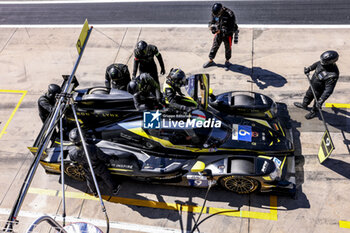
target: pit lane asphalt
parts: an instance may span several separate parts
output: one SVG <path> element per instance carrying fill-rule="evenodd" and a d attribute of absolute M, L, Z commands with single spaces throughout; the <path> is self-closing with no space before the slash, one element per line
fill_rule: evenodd
<path fill-rule="evenodd" d="M 4 3 L 0 5 L 0 25 L 13 24 L 81 24 L 87 17 L 90 23 L 95 24 L 207 24 L 209 19 L 209 13 L 213 2 L 205 1 L 199 1 L 193 2 L 189 1 L 173 2 L 129 2 L 107 3 L 77 3 L 69 4 L 65 3 L 53 4 L 30 4 L 24 1 L 22 4 L 8 4 Z M 235 11 L 239 24 L 350 24 L 350 5 L 348 0 L 333 0 L 289 1 L 270 1 L 260 0 L 258 1 L 226 1 L 222 3 L 229 8 Z"/>
<path fill-rule="evenodd" d="M 304 117 L 306 111 L 293 107 L 293 101 L 300 101 L 308 85 L 303 72 L 303 66 L 310 65 L 319 58 L 320 53 L 325 50 L 331 48 L 340 52 L 339 66 L 341 77 L 333 95 L 326 102 L 348 103 L 350 70 L 349 29 L 241 29 L 239 44 L 233 46 L 232 68 L 227 72 L 219 65 L 224 63 L 223 49 L 221 48 L 216 59 L 218 66 L 202 70 L 201 65 L 205 62 L 212 42 L 211 34 L 204 28 L 185 29 L 181 28 L 130 28 L 108 29 L 95 26 L 87 48 L 77 73 L 81 88 L 103 85 L 105 67 L 115 61 L 125 63 L 132 67 L 131 57 L 136 40 L 143 39 L 157 45 L 164 58 L 167 71 L 172 67 L 180 67 L 188 74 L 207 72 L 211 77 L 211 85 L 215 94 L 231 90 L 244 90 L 261 92 L 288 106 L 294 128 L 297 160 L 297 176 L 299 187 L 297 199 L 277 196 L 277 207 L 271 204 L 270 195 L 235 195 L 222 190 L 212 190 L 209 195 L 208 208 L 230 209 L 236 213 L 250 213 L 249 217 L 239 216 L 215 216 L 205 221 L 200 228 L 201 232 L 291 232 L 347 232 L 348 229 L 340 228 L 340 220 L 350 221 L 350 212 L 347 206 L 350 201 L 349 196 L 350 163 L 349 152 L 349 112 L 345 109 L 325 109 L 335 126 L 330 127 L 336 147 L 331 159 L 324 165 L 319 165 L 316 156 L 323 131 L 323 124 L 317 119 L 306 121 Z M 4 213 L 11 208 L 32 158 L 25 147 L 31 145 L 41 127 L 41 123 L 37 113 L 37 99 L 46 90 L 48 83 L 61 83 L 61 75 L 70 72 L 76 58 L 75 43 L 81 29 L 55 29 L 9 28 L 0 30 L 0 85 L 2 89 L 0 111 L 1 131 L 20 100 L 22 93 L 10 93 L 5 91 L 16 90 L 24 90 L 28 91 L 0 140 L 0 188 L 0 222 L 8 216 Z M 193 221 L 198 215 L 187 210 L 202 205 L 206 190 L 125 182 L 118 197 L 150 203 L 147 207 L 130 204 L 120 204 L 106 200 L 106 207 L 113 224 L 119 228 L 118 232 L 131 232 L 122 227 L 127 225 L 140 224 L 132 232 L 153 232 L 148 227 L 162 227 L 179 232 L 188 232 L 193 226 Z M 45 174 L 43 169 L 39 167 L 29 193 L 21 210 L 18 232 L 22 232 L 34 219 L 29 217 L 39 213 L 61 214 L 60 180 L 59 176 Z M 80 183 L 67 182 L 66 188 L 69 193 L 67 200 L 67 215 L 82 219 L 104 219 L 97 200 L 84 199 L 83 192 L 87 190 L 82 188 Z M 261 215 L 273 216 L 269 219 L 257 218 Z M 159 204 L 169 209 L 157 208 Z M 205 213 L 203 217 L 210 216 Z"/>

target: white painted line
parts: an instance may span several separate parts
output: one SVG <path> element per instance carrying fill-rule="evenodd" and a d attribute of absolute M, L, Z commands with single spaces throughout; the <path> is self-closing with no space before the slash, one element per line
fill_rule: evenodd
<path fill-rule="evenodd" d="M 335 25 L 313 24 L 315 25 L 309 24 L 302 24 L 298 25 L 282 24 L 239 24 L 239 28 L 248 28 L 271 29 L 350 29 L 350 24 L 342 25 Z M 206 28 L 209 26 L 206 24 L 89 24 L 92 26 L 99 28 L 158 28 Z M 1 25 L 0 23 L 0 28 L 81 28 L 83 24 L 38 24 L 20 25 L 22 24 L 16 25 Z"/>
<path fill-rule="evenodd" d="M 154 226 L 135 224 L 131 223 L 121 222 L 110 221 L 110 228 L 115 229 L 120 229 L 124 230 L 141 232 L 150 233 L 180 233 L 183 231 L 171 228 L 166 228 Z M 98 227 L 106 227 L 106 221 L 104 220 L 97 219 L 79 218 L 70 216 L 66 216 L 66 222 L 68 226 L 68 223 L 81 222 L 85 222 L 90 223 Z M 47 215 L 55 219 L 56 221 L 61 222 L 63 221 L 62 216 L 56 215 L 26 211 L 20 211 L 19 217 L 23 217 L 36 219 L 42 216 Z M 12 210 L 8 209 L 0 208 L 0 215 L 9 215 Z M 21 224 L 21 220 L 17 218 L 19 220 L 19 224 Z M 16 229 L 16 225 L 14 228 Z M 188 233 L 188 231 L 185 232 Z"/>

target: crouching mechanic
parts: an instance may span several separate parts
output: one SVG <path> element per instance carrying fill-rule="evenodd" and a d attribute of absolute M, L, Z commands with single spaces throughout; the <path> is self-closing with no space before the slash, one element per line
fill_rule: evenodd
<path fill-rule="evenodd" d="M 312 65 L 310 67 L 304 68 L 304 73 L 308 75 L 310 71 L 315 70 L 311 80 L 311 84 L 314 90 L 317 100 L 317 104 L 315 100 L 312 110 L 305 116 L 306 119 L 310 119 L 314 118 L 317 114 L 317 109 L 321 109 L 322 105 L 329 97 L 333 92 L 339 77 L 339 71 L 337 65 L 335 64 L 339 57 L 338 52 L 330 50 L 322 53 L 320 57 L 320 61 L 316 62 Z M 299 108 L 307 109 L 307 106 L 311 103 L 314 97 L 310 86 L 305 95 L 302 103 L 299 102 L 295 102 L 294 105 Z"/>
<path fill-rule="evenodd" d="M 128 92 L 133 95 L 134 104 L 136 109 L 142 111 L 148 110 L 152 110 L 162 108 L 163 104 L 162 95 L 160 91 L 158 83 L 147 73 L 142 73 L 142 74 L 131 81 L 128 86 Z"/>
<path fill-rule="evenodd" d="M 181 87 L 185 85 L 186 83 L 186 77 L 184 72 L 180 69 L 176 69 L 172 68 L 170 72 L 168 76 L 167 76 L 163 86 L 163 92 L 165 97 L 165 101 L 167 105 L 168 104 L 170 109 L 178 110 L 184 112 L 188 113 L 192 111 L 197 105 L 195 101 L 191 100 L 190 98 L 186 98 L 184 94 L 181 91 Z"/>
<path fill-rule="evenodd" d="M 112 64 L 106 68 L 105 80 L 105 84 L 107 88 L 111 88 L 121 90 L 127 91 L 127 86 L 130 81 L 131 81 L 130 76 L 129 70 L 127 65 L 116 63 L 117 64 Z"/>
<path fill-rule="evenodd" d="M 38 99 L 38 103 L 39 115 L 43 123 L 44 123 L 52 111 L 56 101 L 56 97 L 55 99 L 56 94 L 57 94 L 61 93 L 61 89 L 58 85 L 54 84 L 50 84 L 48 87 L 48 91 Z"/>
<path fill-rule="evenodd" d="M 108 168 L 106 164 L 110 162 L 111 157 L 106 154 L 100 149 L 95 145 L 91 144 L 87 144 L 87 148 L 96 178 L 100 178 L 112 191 L 113 195 L 117 195 L 121 187 L 121 185 L 113 180 L 111 175 L 108 170 Z M 69 132 L 69 140 L 75 144 L 74 148 L 69 150 L 69 155 L 72 161 L 76 162 L 82 166 L 84 171 L 88 187 L 93 194 L 97 197 L 97 192 L 94 183 L 92 175 L 90 171 L 89 165 L 86 157 L 79 133 L 77 127 Z"/>

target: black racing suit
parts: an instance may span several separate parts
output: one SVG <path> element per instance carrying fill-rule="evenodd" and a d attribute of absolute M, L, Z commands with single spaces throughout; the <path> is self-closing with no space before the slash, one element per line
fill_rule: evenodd
<path fill-rule="evenodd" d="M 236 23 L 236 19 L 235 15 L 233 11 L 225 7 L 223 7 L 223 13 L 218 17 L 212 15 L 212 19 L 209 23 L 210 28 L 211 27 L 213 34 L 215 34 L 212 47 L 209 54 L 209 59 L 213 60 L 214 59 L 219 48 L 222 42 L 224 42 L 225 48 L 225 57 L 228 61 L 231 57 L 232 51 L 231 46 L 232 48 L 232 40 L 234 32 L 238 29 L 238 27 Z"/>
<path fill-rule="evenodd" d="M 132 76 L 135 77 L 137 73 L 138 67 L 140 68 L 140 73 L 149 73 L 155 81 L 159 84 L 159 81 L 157 68 L 156 64 L 154 60 L 154 56 L 156 56 L 159 62 L 162 71 L 165 70 L 163 61 L 162 56 L 159 52 L 156 46 L 149 44 L 146 49 L 146 51 L 144 54 L 143 52 L 136 49 L 134 51 L 134 56 L 135 56 Z"/>
<path fill-rule="evenodd" d="M 326 65 L 322 65 L 320 61 L 319 61 L 307 68 L 310 72 L 311 71 L 315 70 L 311 80 L 311 84 L 314 89 L 318 102 L 322 105 L 333 92 L 339 77 L 339 72 L 338 68 L 336 64 Z M 314 98 L 311 88 L 310 86 L 307 91 L 303 100 L 303 105 L 306 106 L 310 104 Z M 313 111 L 316 111 L 316 104 L 314 101 Z"/>
<path fill-rule="evenodd" d="M 99 178 L 112 190 L 116 189 L 118 184 L 114 182 L 106 164 L 110 162 L 111 157 L 106 154 L 100 149 L 97 146 L 89 144 L 87 147 L 90 158 L 94 172 L 97 178 Z M 76 162 L 82 166 L 86 176 L 87 185 L 92 192 L 96 192 L 96 189 L 94 183 L 87 160 L 85 154 L 82 144 L 78 146 L 75 146 L 69 150 L 69 155 L 72 161 Z"/>
<path fill-rule="evenodd" d="M 134 100 L 135 108 L 140 111 L 149 110 L 159 109 L 161 106 L 162 99 L 162 95 L 160 91 L 158 83 L 154 80 L 152 79 L 148 82 L 146 87 L 142 87 L 142 90 L 141 90 L 134 94 L 133 98 Z M 139 76 L 134 79 L 138 83 L 140 83 Z"/>
<path fill-rule="evenodd" d="M 180 88 L 176 87 L 172 85 L 171 84 L 169 80 L 165 80 L 163 87 L 163 91 L 166 103 L 169 104 L 169 108 L 171 109 L 183 111 L 188 112 L 194 108 L 195 106 L 196 108 L 196 103 L 185 97 Z"/>
<path fill-rule="evenodd" d="M 116 63 L 117 64 L 112 64 L 106 68 L 105 80 L 105 84 L 107 88 L 113 88 L 115 89 L 127 91 L 127 86 L 130 81 L 131 81 L 130 76 L 129 70 L 127 65 Z M 113 66 L 122 74 L 122 78 L 118 80 L 112 80 L 109 75 L 107 71 L 113 67 Z"/>
<path fill-rule="evenodd" d="M 51 112 L 52 111 L 55 104 L 55 98 L 49 98 L 46 94 L 39 97 L 38 102 L 39 115 L 43 123 L 44 123 Z"/>

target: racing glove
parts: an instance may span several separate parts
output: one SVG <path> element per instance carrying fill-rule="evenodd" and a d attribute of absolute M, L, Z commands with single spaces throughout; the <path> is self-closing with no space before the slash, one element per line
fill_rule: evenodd
<path fill-rule="evenodd" d="M 321 99 L 319 99 L 316 104 L 316 106 L 318 109 L 322 109 L 322 105 L 324 101 Z"/>
<path fill-rule="evenodd" d="M 166 72 L 164 67 L 162 67 L 161 70 L 160 74 L 161 72 L 161 75 L 164 75 Z"/>
<path fill-rule="evenodd" d="M 310 67 L 304 67 L 304 74 L 306 74 L 306 75 L 310 73 L 311 70 Z"/>
<path fill-rule="evenodd" d="M 188 114 L 192 112 L 193 109 L 194 111 L 194 108 L 190 107 L 185 107 L 185 112 Z"/>

